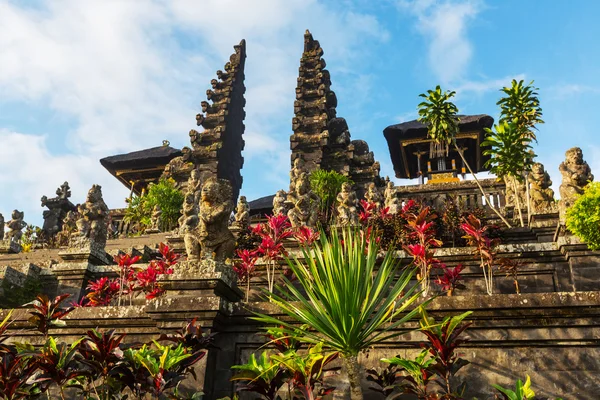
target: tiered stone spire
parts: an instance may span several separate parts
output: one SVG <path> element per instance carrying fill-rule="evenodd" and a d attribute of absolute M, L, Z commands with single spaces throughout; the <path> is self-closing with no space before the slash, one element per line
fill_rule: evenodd
<path fill-rule="evenodd" d="M 201 101 L 202 112 L 196 115 L 197 125 L 205 128 L 201 133 L 195 130 L 189 132 L 192 149 L 182 149 L 184 155 L 173 160 L 164 172 L 168 176 L 173 176 L 179 183 L 182 188 L 185 186 L 192 169 L 198 169 L 200 182 L 204 182 L 210 177 L 230 180 L 233 190 L 233 201 L 237 200 L 242 183 L 241 169 L 243 165 L 242 151 L 245 144 L 242 136 L 245 129 L 244 123 L 245 115 L 245 99 L 244 70 L 246 54 L 246 43 L 243 39 L 239 45 L 234 46 L 235 53 L 231 55 L 230 61 L 225 64 L 224 71 L 217 70 L 217 79 L 210 80 L 212 88 L 206 91 L 208 101 Z"/>
<path fill-rule="evenodd" d="M 350 177 L 355 183 L 355 188 L 361 197 L 370 182 L 380 183 L 379 172 L 379 163 L 374 161 L 373 153 L 369 151 L 367 143 L 361 140 L 351 141 L 350 134 L 346 120 L 336 116 L 337 98 L 334 91 L 330 89 L 331 83 L 330 74 L 322 57 L 323 51 L 318 41 L 314 39 L 311 33 L 307 30 L 304 36 L 304 50 L 300 63 L 298 82 L 292 124 L 293 133 L 290 138 L 292 154 L 291 158 L 292 166 L 296 158 L 302 158 L 304 162 L 304 171 L 308 173 L 316 169 L 333 170 Z"/>

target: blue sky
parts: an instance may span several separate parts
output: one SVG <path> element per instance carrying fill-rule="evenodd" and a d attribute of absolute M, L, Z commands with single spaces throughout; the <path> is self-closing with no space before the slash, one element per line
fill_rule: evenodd
<path fill-rule="evenodd" d="M 222 68 L 236 42 L 247 39 L 246 86 L 246 141 L 243 193 L 251 200 L 288 186 L 289 144 L 295 87 L 305 28 L 320 40 L 338 99 L 338 115 L 347 119 L 353 139 L 366 139 L 382 166 L 382 175 L 394 175 L 382 131 L 386 126 L 415 118 L 419 94 L 437 85 L 457 91 L 456 101 L 462 114 L 488 113 L 497 119 L 499 90 L 513 78 L 536 80 L 546 123 L 540 126 L 536 150 L 558 189 L 560 181 L 558 166 L 568 148 L 579 145 L 596 175 L 600 169 L 600 143 L 595 118 L 600 100 L 600 50 L 598 46 L 600 1 L 505 1 L 315 0 L 184 0 L 34 1 L 0 0 L 0 187 L 0 212 L 7 218 L 13 208 L 25 210 L 26 222 L 41 224 L 40 196 L 51 195 L 64 180 L 71 182 L 74 202 L 81 202 L 92 183 L 100 183 L 109 207 L 121 207 L 128 191 L 97 162 L 102 157 L 160 145 L 165 138 L 178 148 L 189 144 L 188 131 L 195 126 L 195 117 L 216 70 Z"/>

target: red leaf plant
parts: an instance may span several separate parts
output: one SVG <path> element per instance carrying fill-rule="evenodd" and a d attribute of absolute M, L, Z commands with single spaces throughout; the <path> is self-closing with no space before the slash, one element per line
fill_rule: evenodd
<path fill-rule="evenodd" d="M 363 210 L 359 214 L 359 222 L 366 225 L 370 222 L 371 218 L 375 215 L 374 211 L 376 211 L 377 207 L 375 203 L 366 201 L 367 200 L 362 199 L 361 201 L 360 199 L 360 204 Z"/>
<path fill-rule="evenodd" d="M 408 238 L 416 243 L 402 246 L 409 255 L 413 257 L 413 263 L 420 269 L 417 278 L 421 280 L 423 296 L 428 296 L 430 285 L 430 274 L 432 268 L 444 268 L 438 259 L 434 258 L 432 248 L 441 246 L 442 242 L 435 237 L 436 232 L 429 207 L 417 208 L 411 206 L 411 210 L 406 213 L 407 227 L 409 233 Z"/>
<path fill-rule="evenodd" d="M 453 268 L 451 268 L 444 266 L 444 274 L 438 277 L 435 282 L 437 284 L 440 286 L 441 290 L 447 292 L 447 296 L 452 296 L 453 292 L 458 289 L 464 289 L 463 278 L 461 273 L 464 268 L 462 264 L 459 264 Z"/>
<path fill-rule="evenodd" d="M 463 238 L 467 240 L 468 245 L 474 247 L 474 255 L 480 259 L 480 265 L 484 275 L 486 290 L 490 296 L 493 292 L 493 267 L 496 255 L 494 249 L 499 243 L 499 239 L 490 239 L 487 234 L 488 227 L 482 224 L 481 220 L 471 214 L 466 217 L 461 225 L 461 229 L 465 232 Z"/>
<path fill-rule="evenodd" d="M 258 250 L 251 251 L 246 249 L 242 250 L 237 249 L 237 255 L 239 258 L 238 262 L 234 263 L 233 268 L 241 282 L 246 281 L 246 303 L 249 300 L 250 282 L 252 276 L 255 272 L 255 264 L 259 257 L 260 256 Z"/>
<path fill-rule="evenodd" d="M 28 321 L 33 324 L 39 332 L 40 332 L 47 338 L 50 327 L 55 326 L 64 326 L 65 324 L 63 318 L 73 310 L 75 306 L 71 306 L 66 308 L 61 307 L 61 303 L 71 295 L 69 294 L 64 294 L 57 296 L 53 299 L 48 298 L 48 296 L 44 294 L 40 294 L 31 302 L 24 305 L 25 306 L 32 306 L 35 310 L 29 312 L 31 316 Z"/>
<path fill-rule="evenodd" d="M 118 305 L 121 305 L 121 300 L 124 296 L 128 296 L 131 304 L 133 296 L 141 292 L 147 300 L 153 299 L 165 293 L 158 282 L 159 275 L 166 275 L 174 273 L 173 266 L 178 262 L 179 256 L 165 244 L 161 243 L 159 247 L 160 257 L 150 261 L 146 268 L 135 267 L 135 264 L 142 258 L 138 256 L 133 257 L 127 254 L 118 254 L 114 259 L 119 268 L 119 278 L 115 279 L 110 279 L 104 276 L 93 282 L 89 283 L 87 287 L 89 292 L 86 296 L 87 302 L 80 302 L 79 306 L 89 306 L 93 307 L 110 305 L 114 299 L 118 299 Z"/>
<path fill-rule="evenodd" d="M 294 231 L 294 236 L 302 247 L 308 247 L 312 245 L 315 241 L 319 239 L 321 233 L 317 230 L 314 230 L 307 226 L 303 226 L 298 228 Z"/>
<path fill-rule="evenodd" d="M 278 264 L 278 260 L 287 254 L 283 244 L 284 240 L 294 235 L 289 219 L 284 215 L 280 214 L 275 216 L 267 216 L 267 223 L 259 224 L 251 231 L 261 237 L 261 242 L 257 250 L 258 254 L 267 261 L 266 268 L 269 292 L 273 292 L 275 272 Z"/>

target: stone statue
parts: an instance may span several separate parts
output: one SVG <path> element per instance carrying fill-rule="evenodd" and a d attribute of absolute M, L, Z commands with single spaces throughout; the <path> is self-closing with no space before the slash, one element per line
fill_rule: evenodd
<path fill-rule="evenodd" d="M 273 215 L 286 215 L 287 213 L 286 200 L 286 194 L 284 190 L 281 190 L 277 191 L 275 196 L 273 199 Z"/>
<path fill-rule="evenodd" d="M 505 184 L 505 201 L 506 207 L 517 207 L 519 204 L 521 209 L 525 209 L 527 206 L 527 201 L 526 188 L 524 183 L 517 180 L 513 177 L 509 176 L 505 176 L 502 178 Z M 517 190 L 515 195 L 515 185 Z"/>
<path fill-rule="evenodd" d="M 294 192 L 296 188 L 296 183 L 300 177 L 304 172 L 304 161 L 301 157 L 297 157 L 299 158 L 294 159 L 293 166 L 291 170 L 290 171 L 290 188 L 289 193 L 294 193 Z"/>
<path fill-rule="evenodd" d="M 560 211 L 562 217 L 568 208 L 572 206 L 575 201 L 583 192 L 586 185 L 594 179 L 589 166 L 583 159 L 582 150 L 577 146 L 566 151 L 565 155 L 566 157 L 565 161 L 560 164 L 559 169 L 562 175 L 562 182 L 559 188 L 561 197 L 560 206 Z"/>
<path fill-rule="evenodd" d="M 62 224 L 65 217 L 68 212 L 74 210 L 75 206 L 68 200 L 71 195 L 70 188 L 68 182 L 64 182 L 56 191 L 56 197 L 50 199 L 46 196 L 42 196 L 41 201 L 42 207 L 46 207 L 49 209 L 43 211 L 44 223 L 42 229 L 47 238 L 51 238 L 62 230 Z"/>
<path fill-rule="evenodd" d="M 358 224 L 357 204 L 357 198 L 355 192 L 351 189 L 351 185 L 347 182 L 344 182 L 340 192 L 337 196 L 337 224 L 341 226 L 356 225 Z"/>
<path fill-rule="evenodd" d="M 199 201 L 202 184 L 201 175 L 199 169 L 193 169 L 190 174 L 187 183 L 186 191 L 193 193 L 195 196 L 195 202 L 198 203 Z"/>
<path fill-rule="evenodd" d="M 194 168 L 194 165 L 192 161 L 192 150 L 188 147 L 184 147 L 181 149 L 182 155 L 174 158 L 167 164 L 161 178 L 172 178 L 179 182 L 184 182 L 185 176 L 188 176 Z"/>
<path fill-rule="evenodd" d="M 239 197 L 236 209 L 235 218 L 233 225 L 238 228 L 243 229 L 247 228 L 249 226 L 250 218 L 250 213 L 249 215 L 250 208 L 245 196 L 241 196 Z"/>
<path fill-rule="evenodd" d="M 381 208 L 384 202 L 384 200 L 381 194 L 375 184 L 376 183 L 370 183 L 368 187 L 367 191 L 365 194 L 365 200 L 368 202 L 373 203 L 375 204 L 377 209 Z"/>
<path fill-rule="evenodd" d="M 100 185 L 93 185 L 89 191 L 85 203 L 79 206 L 78 210 L 80 214 L 80 218 L 76 224 L 78 232 L 69 245 L 72 247 L 82 247 L 88 244 L 93 245 L 98 248 L 104 248 L 107 240 L 108 208 L 103 199 Z"/>
<path fill-rule="evenodd" d="M 228 258 L 232 257 L 235 247 L 235 239 L 228 227 L 228 220 L 233 210 L 232 193 L 232 188 L 230 182 L 224 179 L 209 178 L 202 187 L 199 219 L 198 234 L 202 258 L 211 258 L 217 261 L 224 261 Z"/>
<path fill-rule="evenodd" d="M 401 208 L 401 204 L 396 194 L 396 189 L 393 182 L 389 180 L 389 176 L 387 179 L 386 188 L 384 193 L 385 201 L 385 207 L 387 207 L 390 214 L 396 214 Z"/>
<path fill-rule="evenodd" d="M 156 204 L 153 210 L 151 217 L 151 230 L 159 232 L 162 218 L 162 211 L 159 205 L 157 204 Z"/>
<path fill-rule="evenodd" d="M 295 191 L 293 201 L 293 207 L 288 212 L 288 216 L 290 220 L 292 227 L 300 227 L 302 226 L 315 227 L 318 216 L 318 208 L 319 198 L 310 190 L 308 178 L 306 174 L 302 173 L 296 182 Z"/>
<path fill-rule="evenodd" d="M 532 170 L 528 176 L 528 181 L 530 185 L 530 194 L 532 213 L 543 213 L 551 212 L 553 209 L 555 204 L 554 199 L 554 192 L 550 187 L 552 184 L 549 174 L 544 170 L 544 166 L 540 163 L 534 163 L 532 166 Z"/>
<path fill-rule="evenodd" d="M 10 230 L 4 234 L 4 240 L 9 240 L 16 243 L 20 243 L 22 235 L 22 230 L 28 225 L 23 221 L 24 217 L 24 213 L 17 210 L 13 210 L 10 221 L 6 223 L 6 227 Z"/>
<path fill-rule="evenodd" d="M 5 221 L 4 217 L 0 212 L 0 238 L 4 238 Z"/>
<path fill-rule="evenodd" d="M 198 208 L 198 204 L 195 200 L 195 194 L 191 191 L 187 191 L 184 197 L 182 215 L 179 219 L 179 234 L 184 236 L 184 241 L 188 260 L 196 260 L 199 258 L 200 252 L 197 235 L 197 230 L 199 218 L 198 215 L 199 210 Z"/>

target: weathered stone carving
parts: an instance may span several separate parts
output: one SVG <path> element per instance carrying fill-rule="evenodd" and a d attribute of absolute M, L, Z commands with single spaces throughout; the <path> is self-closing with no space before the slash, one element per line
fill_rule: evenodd
<path fill-rule="evenodd" d="M 388 212 L 392 214 L 396 214 L 399 210 L 401 208 L 401 204 L 399 199 L 396 193 L 396 189 L 392 181 L 387 181 L 386 188 L 384 193 L 385 201 L 384 206 L 388 208 Z"/>
<path fill-rule="evenodd" d="M 515 178 L 510 176 L 506 176 L 502 178 L 505 183 L 505 203 L 506 207 L 517 207 L 520 205 L 521 210 L 527 208 L 527 201 L 526 188 L 524 182 L 520 182 Z M 515 185 L 517 190 L 515 195 Z"/>
<path fill-rule="evenodd" d="M 530 187 L 531 208 L 533 213 L 547 213 L 555 210 L 554 192 L 551 188 L 552 182 L 549 175 L 545 170 L 543 165 L 540 163 L 534 163 L 531 171 L 528 176 L 528 180 Z"/>
<path fill-rule="evenodd" d="M 248 227 L 250 222 L 250 208 L 245 196 L 241 196 L 239 197 L 236 209 L 235 218 L 233 225 L 235 228 L 244 229 Z"/>
<path fill-rule="evenodd" d="M 293 200 L 293 207 L 288 212 L 288 216 L 293 227 L 300 227 L 302 226 L 315 227 L 318 216 L 318 206 L 319 200 L 318 196 L 311 191 L 309 185 L 307 176 L 304 172 L 300 176 L 296 184 L 294 197 Z"/>
<path fill-rule="evenodd" d="M 195 169 L 192 170 L 189 178 L 187 182 L 186 191 L 193 193 L 195 197 L 195 202 L 198 203 L 200 198 L 200 194 L 202 186 L 202 179 L 200 170 Z"/>
<path fill-rule="evenodd" d="M 378 209 L 382 208 L 383 203 L 384 205 L 384 200 L 379 190 L 375 184 L 376 183 L 370 183 L 367 190 L 367 193 L 365 193 L 365 199 L 367 202 L 374 203 Z"/>
<path fill-rule="evenodd" d="M 342 184 L 341 192 L 337 196 L 337 224 L 341 226 L 356 225 L 358 224 L 357 202 L 357 198 L 355 193 L 348 182 Z"/>
<path fill-rule="evenodd" d="M 243 134 L 245 130 L 244 122 L 245 116 L 245 98 L 244 73 L 246 53 L 244 39 L 239 44 L 234 46 L 234 51 L 224 68 L 225 72 L 217 71 L 218 79 L 211 79 L 211 89 L 206 91 L 207 100 L 201 102 L 202 112 L 196 115 L 196 124 L 204 129 L 201 133 L 193 129 L 189 132 L 191 149 L 183 148 L 184 154 L 181 159 L 172 161 L 165 171 L 165 176 L 172 176 L 178 183 L 178 187 L 184 188 L 187 180 L 195 170 L 199 170 L 199 180 L 200 186 L 210 178 L 226 179 L 232 183 L 232 201 L 236 202 L 242 183 L 241 169 L 244 161 L 242 154 L 244 146 Z"/>
<path fill-rule="evenodd" d="M 86 202 L 79 206 L 78 210 L 80 214 L 80 219 L 76 222 L 77 230 L 77 234 L 72 236 L 69 245 L 71 247 L 84 247 L 90 244 L 97 249 L 104 249 L 107 238 L 108 208 L 103 199 L 100 185 L 93 185 L 87 195 Z"/>
<path fill-rule="evenodd" d="M 151 226 L 150 230 L 147 230 L 147 232 L 160 232 L 160 228 L 162 220 L 162 211 L 159 205 L 157 204 L 156 204 L 153 210 L 151 217 Z"/>
<path fill-rule="evenodd" d="M 75 206 L 67 199 L 71 196 L 70 188 L 68 182 L 64 182 L 56 191 L 56 197 L 50 199 L 46 196 L 41 197 L 41 205 L 49 208 L 43 212 L 44 223 L 42 229 L 47 238 L 49 238 L 60 232 L 62 228 L 63 220 L 69 211 L 75 210 Z"/>
<path fill-rule="evenodd" d="M 11 216 L 11 220 L 5 224 L 8 229 L 4 236 L 4 240 L 8 240 L 19 244 L 22 236 L 22 231 L 27 225 L 24 221 L 24 212 L 16 210 L 13 210 Z"/>
<path fill-rule="evenodd" d="M 293 165 L 290 171 L 290 186 L 289 190 L 288 195 L 293 196 L 298 181 L 300 177 L 304 172 L 304 161 L 302 157 L 298 157 L 293 161 Z"/>
<path fill-rule="evenodd" d="M 201 193 L 201 197 L 198 232 L 199 241 L 201 249 L 201 257 L 207 259 L 213 259 L 216 261 L 224 261 L 228 258 L 232 257 L 235 247 L 235 239 L 228 227 L 229 218 L 233 208 L 231 184 L 227 180 L 210 178 L 203 186 Z"/>
<path fill-rule="evenodd" d="M 287 197 L 285 192 L 284 190 L 281 190 L 277 191 L 275 196 L 273 199 L 273 215 L 287 215 L 286 197 Z"/>
<path fill-rule="evenodd" d="M 584 189 L 588 182 L 593 181 L 594 177 L 588 164 L 583 160 L 582 149 L 575 147 L 566 151 L 565 155 L 566 159 L 560 164 L 559 169 L 562 175 L 562 182 L 559 189 L 561 197 L 560 205 L 559 205 L 561 216 L 565 214 L 567 209 L 572 206 L 576 199 L 583 193 Z"/>
<path fill-rule="evenodd" d="M 198 212 L 199 213 L 198 203 L 196 201 L 196 197 L 193 191 L 188 191 L 185 193 L 182 211 L 182 215 L 179 219 L 179 234 L 183 236 L 188 260 L 197 260 L 200 255 L 200 250 L 197 235 L 197 228 L 199 220 Z"/>

